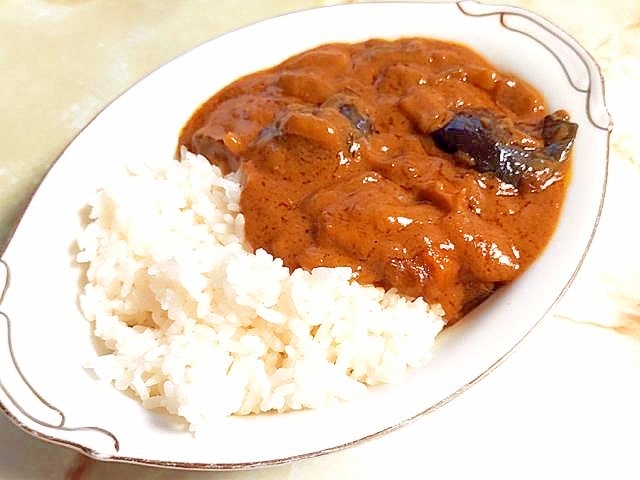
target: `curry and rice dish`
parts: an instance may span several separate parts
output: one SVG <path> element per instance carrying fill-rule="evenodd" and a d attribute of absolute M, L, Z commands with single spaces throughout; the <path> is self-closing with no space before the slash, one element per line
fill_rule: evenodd
<path fill-rule="evenodd" d="M 372 40 L 357 44 L 330 44 L 299 54 L 270 69 L 241 78 L 210 98 L 195 112 L 179 134 L 178 157 L 132 159 L 119 177 L 107 181 L 90 201 L 90 221 L 79 238 L 77 261 L 88 266 L 79 306 L 107 350 L 87 366 L 97 377 L 137 396 L 147 409 L 162 409 L 185 420 L 191 430 L 201 429 L 226 416 L 316 408 L 363 395 L 368 386 L 397 381 L 431 358 L 437 335 L 500 287 L 514 280 L 543 250 L 555 228 L 570 172 L 569 153 L 577 128 L 564 111 L 548 113 L 543 96 L 517 77 L 501 73 L 477 54 L 462 46 L 428 39 L 411 38 L 394 41 Z"/>
<path fill-rule="evenodd" d="M 499 287 L 515 279 L 540 253 L 555 228 L 570 163 L 564 159 L 577 130 L 564 112 L 547 113 L 543 96 L 518 78 L 499 73 L 481 57 L 464 47 L 432 40 L 411 38 L 394 41 L 373 40 L 353 45 L 330 44 L 298 55 L 273 68 L 238 80 L 205 103 L 184 128 L 179 142 L 227 171 L 240 169 L 244 181 L 240 207 L 245 217 L 247 240 L 253 248 L 263 248 L 291 267 L 350 266 L 359 282 L 397 289 L 402 294 L 442 305 L 449 322 L 454 322 Z"/>

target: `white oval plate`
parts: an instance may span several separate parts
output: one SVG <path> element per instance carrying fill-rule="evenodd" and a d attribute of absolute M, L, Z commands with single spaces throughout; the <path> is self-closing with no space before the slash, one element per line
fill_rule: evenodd
<path fill-rule="evenodd" d="M 396 428 L 446 403 L 492 370 L 544 316 L 570 284 L 588 248 L 600 214 L 606 180 L 610 119 L 604 103 L 602 79 L 594 61 L 572 38 L 542 18 L 524 10 L 465 1 L 457 4 L 396 3 L 354 4 L 310 10 L 271 19 L 216 38 L 160 68 L 119 97 L 79 134 L 50 170 L 23 215 L 3 253 L 0 274 L 0 407 L 22 430 L 46 440 L 68 446 L 100 459 L 197 469 L 235 469 L 269 465 L 337 450 Z M 200 103 L 237 77 L 275 64 L 296 53 L 324 43 L 336 41 L 355 42 L 374 37 L 393 38 L 405 36 L 426 36 L 462 42 L 478 50 L 502 70 L 516 73 L 545 93 L 551 109 L 566 108 L 580 125 L 574 152 L 575 167 L 557 231 L 542 257 L 512 285 L 501 290 L 463 321 L 447 330 L 438 339 L 434 360 L 398 384 L 373 388 L 359 400 L 324 409 L 283 414 L 228 418 L 218 431 L 202 438 L 170 428 L 164 415 L 147 411 L 134 399 L 94 380 L 82 367 L 97 354 L 91 339 L 90 326 L 76 307 L 82 272 L 74 262 L 73 242 L 81 230 L 84 205 L 104 178 L 133 156 L 173 155 L 179 130 Z"/>

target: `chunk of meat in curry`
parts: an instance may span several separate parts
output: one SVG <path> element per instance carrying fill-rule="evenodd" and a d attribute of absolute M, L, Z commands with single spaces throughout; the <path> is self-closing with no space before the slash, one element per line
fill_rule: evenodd
<path fill-rule="evenodd" d="M 538 256 L 554 231 L 564 194 L 569 162 L 563 158 L 541 158 L 545 150 L 543 127 L 548 114 L 542 95 L 518 78 L 497 71 L 479 55 L 463 46 L 428 39 L 412 38 L 394 41 L 372 40 L 357 44 L 330 44 L 299 54 L 275 67 L 237 80 L 203 104 L 182 130 L 179 142 L 227 171 L 240 168 L 243 174 L 241 207 L 246 219 L 246 237 L 253 248 L 261 247 L 283 260 L 288 267 L 351 266 L 359 282 L 375 284 L 442 305 L 451 324 L 501 286 L 513 280 Z M 554 117 L 570 126 L 563 112 Z M 486 149 L 496 158 L 480 159 Z M 573 137 L 564 139 L 568 148 Z"/>

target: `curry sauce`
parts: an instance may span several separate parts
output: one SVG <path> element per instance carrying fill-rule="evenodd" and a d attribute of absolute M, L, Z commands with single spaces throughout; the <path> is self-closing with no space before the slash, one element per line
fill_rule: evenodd
<path fill-rule="evenodd" d="M 430 39 L 409 38 L 391 41 L 372 40 L 356 44 L 328 44 L 297 55 L 275 67 L 243 77 L 213 96 L 196 111 L 181 133 L 179 143 L 227 171 L 241 169 L 243 181 L 241 208 L 246 220 L 246 238 L 252 248 L 263 248 L 291 267 L 350 266 L 357 281 L 396 289 L 402 294 L 442 305 L 451 324 L 499 287 L 514 280 L 541 252 L 554 231 L 565 192 L 570 163 L 568 155 L 576 128 L 565 112 L 548 113 L 543 95 L 517 77 L 499 72 L 480 55 L 464 46 Z"/>

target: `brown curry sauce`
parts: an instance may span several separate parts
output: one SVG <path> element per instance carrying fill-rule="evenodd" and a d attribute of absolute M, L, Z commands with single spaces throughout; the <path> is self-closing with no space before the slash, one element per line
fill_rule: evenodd
<path fill-rule="evenodd" d="M 542 135 L 548 119 L 561 118 L 560 129 L 569 125 L 565 113 L 549 117 L 543 96 L 517 77 L 500 73 L 482 57 L 464 46 L 429 39 L 411 38 L 394 41 L 372 40 L 357 44 L 330 44 L 296 55 L 276 67 L 241 78 L 215 95 L 197 110 L 182 131 L 178 142 L 228 171 L 241 168 L 243 180 L 241 208 L 246 220 L 246 237 L 252 248 L 262 247 L 290 267 L 351 266 L 358 281 L 393 288 L 410 297 L 423 296 L 428 302 L 441 303 L 451 324 L 501 286 L 515 279 L 543 250 L 555 228 L 564 195 L 570 162 L 564 159 L 571 142 L 565 142 L 563 154 L 549 159 L 552 148 Z M 538 151 L 534 169 L 527 164 L 516 177 L 512 175 L 524 162 L 507 163 L 514 149 L 528 158 Z M 459 138 L 459 124 L 475 125 L 466 149 L 446 142 Z M 479 157 L 488 152 L 496 158 L 489 165 Z"/>

